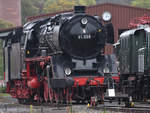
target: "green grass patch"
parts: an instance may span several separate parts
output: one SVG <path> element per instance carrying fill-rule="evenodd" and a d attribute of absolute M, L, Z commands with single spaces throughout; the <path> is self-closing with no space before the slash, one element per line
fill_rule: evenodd
<path fill-rule="evenodd" d="M 9 97 L 11 96 L 7 93 L 0 93 L 0 97 Z"/>
<path fill-rule="evenodd" d="M 0 87 L 0 93 L 4 93 L 6 91 L 6 87 Z"/>

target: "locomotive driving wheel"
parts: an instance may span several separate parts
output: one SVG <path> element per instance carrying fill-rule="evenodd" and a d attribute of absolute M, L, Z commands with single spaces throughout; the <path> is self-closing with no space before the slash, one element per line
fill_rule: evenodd
<path fill-rule="evenodd" d="M 48 89 L 48 85 L 46 81 L 44 79 L 44 99 L 46 103 L 48 100 L 48 93 L 49 93 Z"/>
<path fill-rule="evenodd" d="M 59 94 L 56 92 L 54 92 L 54 95 L 56 104 L 59 104 Z"/>
<path fill-rule="evenodd" d="M 63 102 L 63 90 L 58 88 L 59 89 L 55 90 L 54 95 L 56 104 L 62 104 Z"/>
<path fill-rule="evenodd" d="M 50 103 L 53 103 L 54 101 L 54 94 L 52 88 L 49 88 L 49 97 Z"/>
<path fill-rule="evenodd" d="M 71 94 L 69 90 L 69 88 L 67 88 L 66 93 L 66 103 L 69 104 L 71 103 L 72 99 L 71 98 Z"/>

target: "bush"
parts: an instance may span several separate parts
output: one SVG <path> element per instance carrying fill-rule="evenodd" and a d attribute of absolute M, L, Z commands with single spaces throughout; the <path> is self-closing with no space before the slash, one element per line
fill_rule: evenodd
<path fill-rule="evenodd" d="M 4 81 L 2 79 L 0 82 L 0 93 L 4 93 L 6 90 L 6 85 Z"/>
<path fill-rule="evenodd" d="M 0 93 L 5 93 L 6 91 L 6 86 L 4 87 L 0 87 Z"/>

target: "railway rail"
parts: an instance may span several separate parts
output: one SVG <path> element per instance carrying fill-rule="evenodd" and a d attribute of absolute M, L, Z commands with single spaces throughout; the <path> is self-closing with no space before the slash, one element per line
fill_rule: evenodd
<path fill-rule="evenodd" d="M 136 102 L 134 106 L 135 107 L 129 108 L 125 107 L 125 105 L 124 104 L 118 105 L 116 104 L 118 103 L 107 103 L 106 105 L 106 103 L 103 105 L 93 107 L 89 107 L 91 108 L 89 109 L 98 110 L 104 109 L 106 111 L 110 111 L 122 113 L 122 112 L 125 113 L 150 113 L 150 103 L 146 103 Z"/>
<path fill-rule="evenodd" d="M 55 104 L 39 103 L 28 103 L 28 105 L 19 104 L 16 99 L 14 99 L 10 97 L 6 97 L 2 100 L 1 98 L 0 105 L 0 113 L 2 112 L 5 113 L 15 113 L 13 112 L 22 113 L 26 113 L 30 112 L 30 105 L 33 104 L 33 109 L 35 113 L 61 113 L 59 112 L 66 113 L 100 113 L 134 113 L 150 113 L 150 104 L 149 102 L 145 103 L 140 102 L 136 102 L 134 107 L 132 108 L 126 108 L 124 104 L 122 102 L 119 106 L 117 102 L 108 103 L 110 102 L 104 102 L 104 104 L 100 104 L 97 106 L 87 106 L 87 103 L 83 104 L 76 104 L 74 101 L 73 103 L 69 105 L 65 104 Z"/>

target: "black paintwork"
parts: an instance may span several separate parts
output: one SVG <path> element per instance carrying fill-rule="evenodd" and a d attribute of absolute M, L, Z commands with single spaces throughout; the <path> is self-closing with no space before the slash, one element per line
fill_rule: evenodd
<path fill-rule="evenodd" d="M 99 53 L 100 55 L 101 50 L 104 46 L 105 42 L 105 34 L 104 29 L 100 22 L 95 18 L 86 14 L 77 14 L 63 24 L 60 29 L 59 39 L 60 45 L 63 51 L 72 57 L 79 59 L 87 59 L 96 57 Z M 87 18 L 88 22 L 85 26 L 82 26 L 81 21 L 82 18 Z M 85 30 L 85 32 L 82 31 Z"/>

